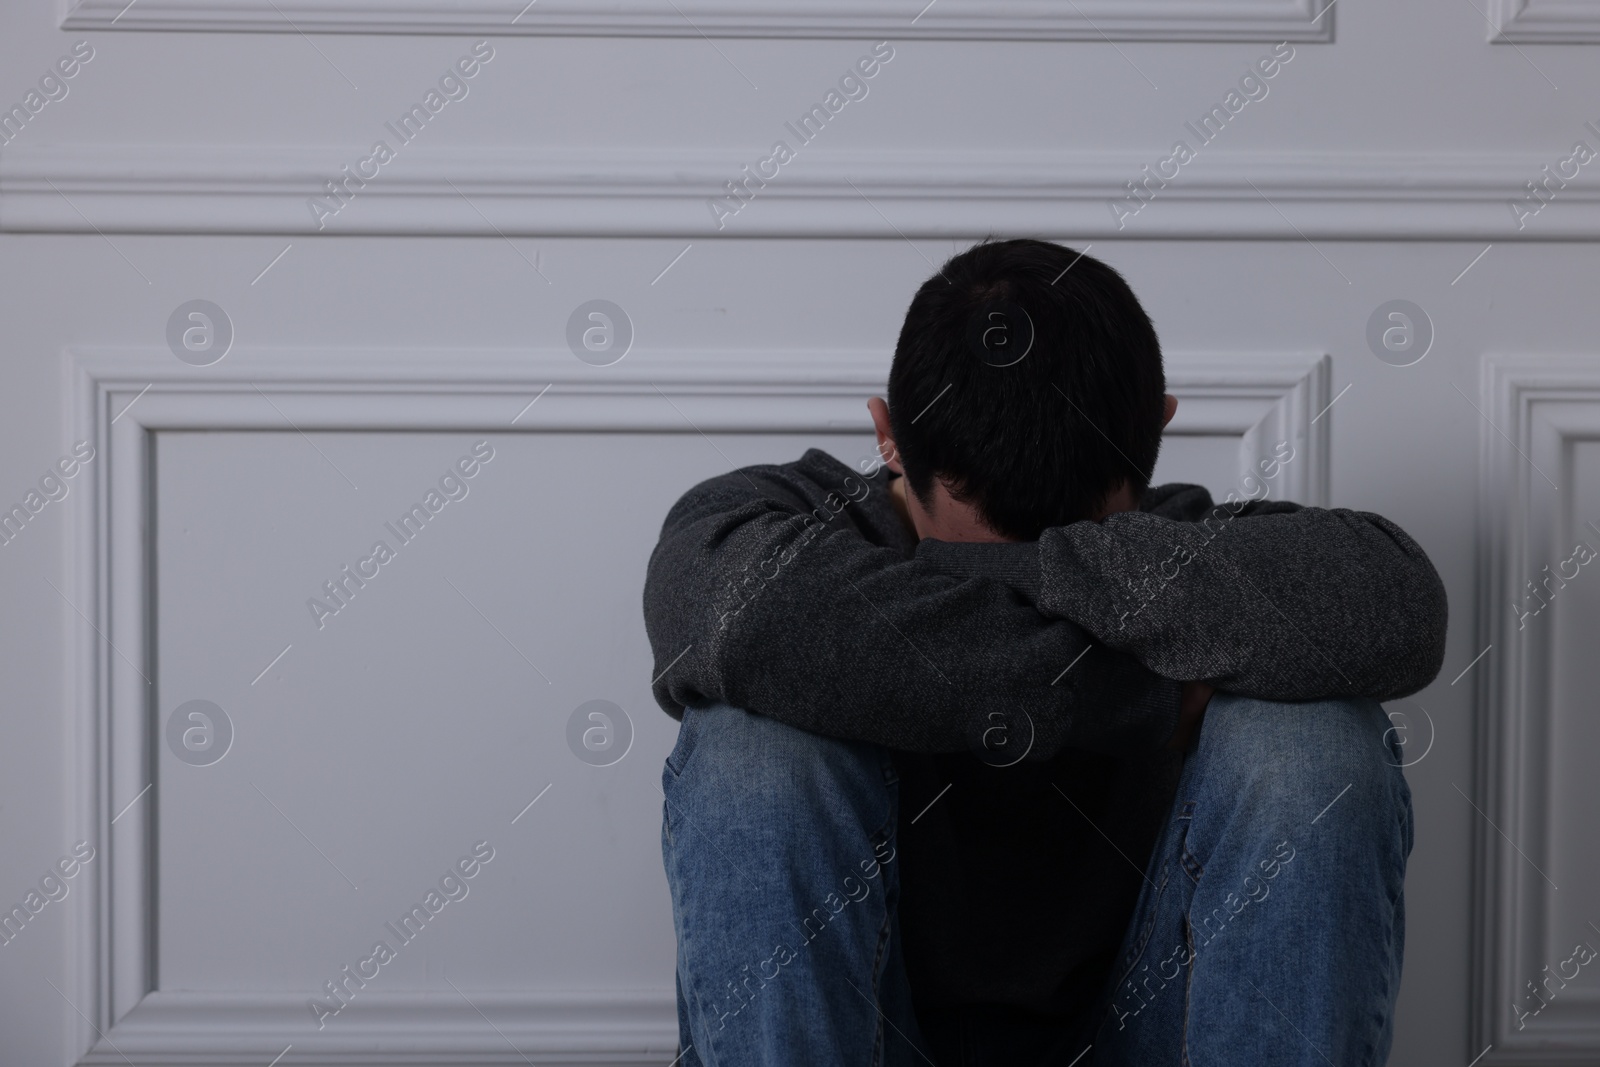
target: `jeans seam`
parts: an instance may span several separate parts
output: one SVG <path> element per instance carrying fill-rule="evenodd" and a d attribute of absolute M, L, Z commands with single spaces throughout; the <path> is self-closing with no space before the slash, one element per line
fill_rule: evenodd
<path fill-rule="evenodd" d="M 1396 953 L 1396 933 L 1398 913 L 1403 907 L 1405 870 L 1411 849 L 1413 813 L 1409 785 L 1405 782 L 1401 771 L 1398 829 L 1401 847 L 1397 873 L 1400 890 L 1390 901 L 1391 915 L 1388 927 L 1387 946 L 1391 961 Z M 1379 1053 L 1376 1041 L 1369 1040 L 1365 1045 L 1360 1063 L 1365 1067 L 1378 1064 Z M 1392 1003 L 1396 993 L 1392 988 L 1394 973 L 1393 968 L 1383 976 L 1383 1003 Z M 1378 1034 L 1383 1031 L 1386 1016 L 1380 1010 L 1371 1033 Z"/>
<path fill-rule="evenodd" d="M 1188 1036 L 1191 1010 L 1191 997 L 1193 973 L 1196 961 L 1193 939 L 1193 930 L 1186 912 L 1183 918 L 1184 935 L 1189 957 L 1185 967 L 1185 991 L 1184 1016 L 1180 1039 L 1181 1061 L 1182 1067 L 1190 1067 Z"/>
<path fill-rule="evenodd" d="M 874 980 L 873 985 L 874 1008 L 878 1015 L 878 1021 L 872 1059 L 873 1067 L 882 1067 L 886 1053 L 887 1036 L 886 1029 L 887 1021 L 881 1010 L 883 970 L 888 954 L 889 941 L 892 929 L 892 916 L 886 907 L 884 921 L 881 927 L 873 969 Z"/>
<path fill-rule="evenodd" d="M 1142 927 L 1139 938 L 1131 953 L 1126 967 L 1112 986 L 1113 994 L 1110 1004 L 1111 1010 L 1115 1011 L 1116 993 L 1129 978 L 1138 965 L 1148 947 L 1156 925 L 1156 916 L 1160 902 L 1163 898 L 1169 877 L 1169 872 L 1164 870 L 1162 880 L 1151 902 L 1151 917 Z"/>
<path fill-rule="evenodd" d="M 706 1009 L 697 984 L 684 978 L 680 972 L 680 980 L 685 989 L 685 995 L 688 1002 L 691 1020 L 698 1017 L 707 1027 L 705 1038 L 706 1044 L 710 1046 L 714 1041 L 716 1032 L 709 1029 L 709 1014 Z M 694 939 L 691 931 L 684 927 L 679 939 L 681 946 L 680 953 L 686 960 L 690 954 L 687 950 Z M 718 1059 L 712 1048 L 707 1047 L 705 1059 L 710 1063 L 715 1063 Z"/>
<path fill-rule="evenodd" d="M 1149 910 L 1149 917 L 1142 927 L 1126 967 L 1115 983 L 1114 988 L 1120 988 L 1137 966 L 1147 948 L 1156 926 L 1160 903 L 1163 898 L 1172 875 L 1172 863 L 1163 866 L 1160 884 L 1156 886 Z M 1181 864 L 1187 841 L 1187 827 L 1184 827 L 1184 841 L 1180 846 L 1178 863 Z"/>
<path fill-rule="evenodd" d="M 720 1045 L 718 1038 L 725 1027 L 726 1014 L 717 1017 L 715 1004 L 708 1004 L 698 983 L 684 976 L 680 970 L 679 977 L 691 1019 L 699 1019 L 704 1027 L 704 1054 L 698 1058 L 709 1065 L 722 1061 L 715 1048 Z M 681 961 L 687 962 L 695 956 L 693 949 L 697 938 L 687 923 L 680 920 L 681 924 L 677 930 L 678 954 Z M 672 838 L 669 812 L 664 802 L 663 818 L 669 842 Z M 686 910 L 679 908 L 675 898 L 674 913 L 686 914 Z M 690 1045 L 698 1047 L 695 1041 Z M 691 1035 L 694 1028 L 691 1024 Z"/>
<path fill-rule="evenodd" d="M 886 869 L 882 874 L 886 881 L 881 888 L 884 898 L 884 918 L 880 929 L 872 973 L 873 1006 L 878 1017 L 872 1060 L 873 1067 L 882 1067 L 886 1056 L 887 1036 L 886 1030 L 887 1020 L 881 1009 L 882 985 L 894 923 L 894 913 L 885 887 L 890 876 Z M 892 840 L 898 821 L 897 792 L 898 774 L 892 755 L 885 749 L 881 757 L 885 783 L 889 791 L 890 801 L 885 821 L 871 837 L 874 843 L 874 855 L 880 855 L 878 844 L 887 844 Z M 897 855 L 897 851 L 891 850 L 891 856 Z"/>

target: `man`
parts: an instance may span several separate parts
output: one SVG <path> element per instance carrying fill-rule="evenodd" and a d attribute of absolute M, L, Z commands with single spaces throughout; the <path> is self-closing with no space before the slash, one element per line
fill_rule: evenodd
<path fill-rule="evenodd" d="M 1445 590 L 1422 550 L 1392 522 L 1369 513 L 1268 501 L 1263 479 L 1217 507 L 1199 486 L 1149 486 L 1163 428 L 1173 415 L 1154 329 L 1124 280 L 1103 262 L 1042 241 L 985 242 L 954 257 L 915 294 L 898 341 L 885 401 L 870 401 L 880 454 L 857 470 L 814 448 L 792 464 L 751 466 L 697 485 L 671 509 L 649 566 L 643 607 L 659 675 L 653 694 L 683 725 L 663 773 L 663 848 L 676 924 L 682 1064 L 1175 1065 L 1382 1064 L 1388 1053 L 1404 936 L 1402 882 L 1412 839 L 1410 799 L 1380 701 L 1415 693 L 1439 673 L 1445 641 Z"/>

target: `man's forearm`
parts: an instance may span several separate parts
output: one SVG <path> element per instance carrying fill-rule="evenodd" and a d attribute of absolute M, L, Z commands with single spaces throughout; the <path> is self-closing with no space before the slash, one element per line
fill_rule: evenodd
<path fill-rule="evenodd" d="M 1037 552 L 1036 598 L 1040 611 L 1076 622 L 1107 646 L 1127 652 L 1164 677 L 1208 680 L 1221 689 L 1266 699 L 1297 700 L 1339 695 L 1391 699 L 1415 692 L 1434 680 L 1442 664 L 1447 615 L 1444 586 L 1421 548 L 1395 524 L 1375 514 L 1339 509 L 1303 508 L 1290 504 L 1195 509 L 1193 495 L 1186 503 L 1174 499 L 1174 512 L 1202 513 L 1201 521 L 1185 521 L 1147 512 L 1127 512 L 1047 530 L 1037 544 L 989 546 L 924 542 L 917 554 L 953 573 L 1027 573 L 1031 549 Z"/>
<path fill-rule="evenodd" d="M 993 723 L 987 716 L 996 707 L 1033 724 L 1033 756 L 1043 758 L 1067 746 L 1109 752 L 1148 751 L 1167 741 L 1177 722 L 1180 686 L 1122 654 L 1095 645 L 1080 627 L 1067 620 L 1046 618 L 1014 590 L 997 580 L 957 577 L 869 542 L 839 517 L 806 523 L 805 501 L 769 469 L 751 468 L 695 487 L 670 513 L 648 569 L 644 613 L 657 665 L 656 699 L 666 709 L 723 700 L 807 730 L 915 751 L 961 751 Z"/>

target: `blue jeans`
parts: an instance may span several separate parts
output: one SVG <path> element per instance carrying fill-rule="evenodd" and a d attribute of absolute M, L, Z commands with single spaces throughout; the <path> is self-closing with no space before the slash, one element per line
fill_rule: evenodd
<path fill-rule="evenodd" d="M 1078 1067 L 1382 1066 L 1388 1055 L 1402 960 L 1404 868 L 1412 843 L 1411 801 L 1388 719 L 1375 700 L 1272 703 L 1218 692 L 1187 755 L 1173 806 L 1148 864 L 1143 889 L 1098 1009 L 1099 1028 Z M 892 754 L 874 745 L 815 736 L 727 705 L 687 711 L 663 773 L 663 855 L 673 899 L 682 1067 L 749 1067 L 755 1065 L 1065 1066 L 1087 1050 L 1035 1034 L 968 1031 L 939 1049 L 925 1040 L 914 1011 L 897 932 L 897 785 Z"/>

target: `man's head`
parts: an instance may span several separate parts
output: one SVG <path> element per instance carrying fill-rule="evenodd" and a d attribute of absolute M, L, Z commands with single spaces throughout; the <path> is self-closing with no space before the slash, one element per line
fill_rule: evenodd
<path fill-rule="evenodd" d="M 1160 345 L 1153 326 L 1122 276 L 1101 261 L 1059 245 L 1033 240 L 983 242 L 951 258 L 915 295 L 905 318 L 890 371 L 888 404 L 875 397 L 870 405 L 886 464 L 906 476 L 909 509 L 921 535 L 950 540 L 1035 540 L 1043 529 L 1134 507 L 1155 466 L 1162 430 L 1177 403 L 1165 394 Z"/>

